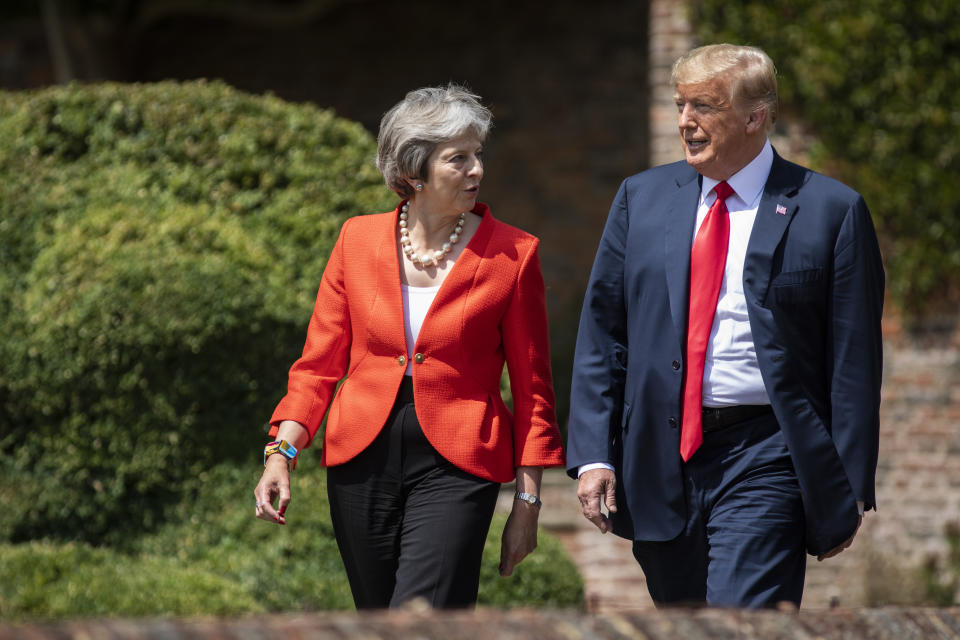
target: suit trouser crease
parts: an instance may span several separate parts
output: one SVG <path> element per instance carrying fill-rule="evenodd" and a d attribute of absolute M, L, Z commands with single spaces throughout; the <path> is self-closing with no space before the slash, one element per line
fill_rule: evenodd
<path fill-rule="evenodd" d="M 357 608 L 395 607 L 415 598 L 424 598 L 433 608 L 466 607 L 476 603 L 482 554 L 500 485 L 472 475 L 447 462 L 427 441 L 416 415 L 410 381 L 406 377 L 387 422 L 373 443 L 353 460 L 327 469 L 328 493 L 336 538 Z"/>
<path fill-rule="evenodd" d="M 688 513 L 685 529 L 677 538 L 664 542 L 634 542 L 634 554 L 644 571 L 651 595 L 657 604 L 706 604 L 720 606 L 755 607 L 774 606 L 783 600 L 800 605 L 806 562 L 803 505 L 798 481 L 782 434 L 774 417 L 766 414 L 705 435 L 703 445 L 683 467 Z"/>

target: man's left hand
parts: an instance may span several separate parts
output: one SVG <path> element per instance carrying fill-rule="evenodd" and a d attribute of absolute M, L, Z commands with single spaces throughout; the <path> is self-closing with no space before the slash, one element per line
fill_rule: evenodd
<path fill-rule="evenodd" d="M 845 542 L 824 554 L 816 556 L 818 561 L 819 561 L 836 556 L 843 551 L 851 546 L 854 539 L 862 523 L 863 516 L 859 516 L 858 523 L 852 535 Z"/>

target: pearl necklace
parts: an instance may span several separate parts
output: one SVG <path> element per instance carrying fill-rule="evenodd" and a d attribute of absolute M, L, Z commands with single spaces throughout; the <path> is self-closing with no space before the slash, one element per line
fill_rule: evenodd
<path fill-rule="evenodd" d="M 398 223 L 401 238 L 400 241 L 403 252 L 414 265 L 420 264 L 425 267 L 432 266 L 437 266 L 452 249 L 453 245 L 457 243 L 462 232 L 465 221 L 466 212 L 461 213 L 454 230 L 449 237 L 449 242 L 445 242 L 440 250 L 427 252 L 421 255 L 417 251 L 409 237 L 407 226 L 408 216 L 408 202 L 402 205 Z"/>

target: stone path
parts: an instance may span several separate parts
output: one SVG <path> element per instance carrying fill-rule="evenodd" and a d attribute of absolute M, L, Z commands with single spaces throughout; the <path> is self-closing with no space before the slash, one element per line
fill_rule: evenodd
<path fill-rule="evenodd" d="M 540 520 L 542 528 L 559 539 L 584 578 L 587 610 L 594 613 L 641 611 L 652 610 L 654 606 L 647 590 L 643 574 L 632 555 L 630 542 L 611 534 L 602 534 L 582 516 L 576 493 L 576 482 L 566 476 L 562 470 L 550 469 L 545 471 L 541 494 L 544 504 Z M 501 510 L 508 511 L 512 502 L 513 485 L 505 485 L 500 504 Z"/>

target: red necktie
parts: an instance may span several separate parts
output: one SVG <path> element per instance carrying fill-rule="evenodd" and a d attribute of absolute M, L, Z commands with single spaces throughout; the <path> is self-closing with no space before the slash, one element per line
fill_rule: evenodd
<path fill-rule="evenodd" d="M 691 250 L 689 308 L 680 453 L 685 462 L 691 458 L 703 441 L 702 426 L 702 385 L 706 350 L 714 319 L 725 267 L 729 236 L 729 213 L 724 200 L 735 192 L 726 182 L 721 182 L 714 187 L 717 197 L 700 226 Z"/>

